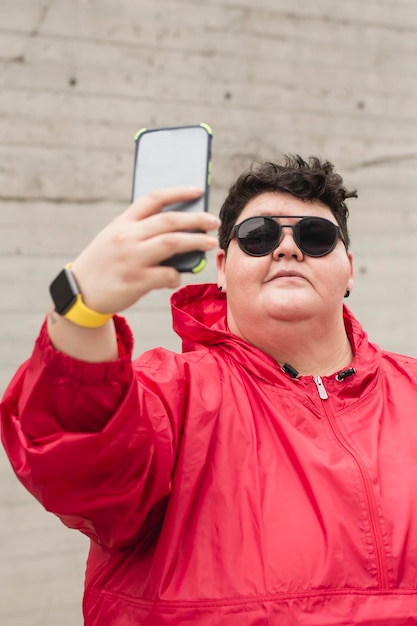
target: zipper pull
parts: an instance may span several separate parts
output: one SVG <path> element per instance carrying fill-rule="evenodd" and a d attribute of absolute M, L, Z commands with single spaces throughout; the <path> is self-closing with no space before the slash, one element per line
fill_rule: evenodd
<path fill-rule="evenodd" d="M 313 377 L 313 378 L 318 390 L 319 396 L 322 400 L 324 400 L 328 399 L 328 395 L 323 383 L 323 382 L 320 376 L 315 376 L 317 377 Z"/>
<path fill-rule="evenodd" d="M 336 380 L 339 382 L 343 382 L 346 378 L 355 374 L 356 373 L 356 369 L 352 367 L 349 368 L 340 372 L 336 375 Z"/>

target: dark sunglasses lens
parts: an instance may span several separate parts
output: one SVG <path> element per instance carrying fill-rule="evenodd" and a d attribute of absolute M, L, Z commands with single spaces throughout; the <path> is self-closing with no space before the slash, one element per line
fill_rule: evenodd
<path fill-rule="evenodd" d="M 338 230 L 337 226 L 328 220 L 323 218 L 316 218 L 304 218 L 297 223 L 297 244 L 302 252 L 310 256 L 323 256 L 332 251 L 336 244 L 338 239 Z"/>
<path fill-rule="evenodd" d="M 253 218 L 249 218 L 241 223 L 238 227 L 237 232 L 238 243 L 241 249 L 248 254 L 254 256 L 263 256 L 268 254 L 276 248 L 280 235 L 280 225 L 271 219 L 260 217 Z"/>

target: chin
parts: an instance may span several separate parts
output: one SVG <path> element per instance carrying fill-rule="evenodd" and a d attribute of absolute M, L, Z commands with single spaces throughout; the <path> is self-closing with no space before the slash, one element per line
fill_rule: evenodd
<path fill-rule="evenodd" d="M 314 315 L 314 308 L 310 299 L 308 298 L 300 298 L 293 296 L 294 297 L 275 298 L 271 301 L 265 303 L 265 311 L 270 318 L 282 321 L 293 321 L 302 320 L 310 318 Z"/>

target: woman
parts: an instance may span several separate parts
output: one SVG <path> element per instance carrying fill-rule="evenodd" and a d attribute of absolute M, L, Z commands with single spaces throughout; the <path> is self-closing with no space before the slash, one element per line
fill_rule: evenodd
<path fill-rule="evenodd" d="M 51 309 L 30 360 L 19 370 L 2 399 L 3 442 L 18 477 L 46 508 L 91 538 L 84 603 L 86 626 L 192 624 L 235 626 L 299 624 L 306 626 L 417 624 L 417 431 L 415 424 L 417 361 L 388 353 L 369 343 L 364 331 L 343 303 L 353 287 L 352 255 L 349 251 L 346 198 L 352 197 L 330 163 L 287 156 L 283 164 L 264 164 L 242 175 L 232 187 L 220 212 L 218 285 L 187 286 L 172 295 L 174 327 L 183 339 L 183 355 L 158 348 L 131 363 L 132 337 L 124 319 L 112 315 L 128 307 L 153 288 L 179 286 L 178 273 L 158 263 L 175 253 L 213 248 L 213 237 L 184 231 L 214 229 L 219 224 L 212 216 L 159 212 L 166 205 L 196 197 L 198 190 L 165 190 L 140 199 L 102 231 L 57 282 L 67 288 L 74 276 L 80 292 L 69 304 L 69 314 L 54 295 L 60 314 Z"/>

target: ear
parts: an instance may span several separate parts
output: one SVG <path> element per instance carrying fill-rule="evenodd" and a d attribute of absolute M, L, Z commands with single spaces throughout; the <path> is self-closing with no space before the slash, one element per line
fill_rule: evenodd
<path fill-rule="evenodd" d="M 226 273 L 225 269 L 226 261 L 226 255 L 224 250 L 219 249 L 216 256 L 217 272 L 217 284 L 222 287 L 223 294 L 226 291 Z"/>
<path fill-rule="evenodd" d="M 350 290 L 348 291 L 352 291 L 354 284 L 354 271 L 353 256 L 351 252 L 348 252 L 348 256 L 350 268 L 350 274 L 346 287 Z"/>

